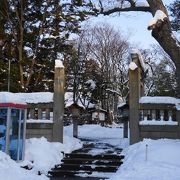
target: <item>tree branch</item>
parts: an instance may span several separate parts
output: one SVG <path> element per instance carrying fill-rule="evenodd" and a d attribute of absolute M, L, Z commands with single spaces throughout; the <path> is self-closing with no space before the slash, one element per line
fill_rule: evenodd
<path fill-rule="evenodd" d="M 109 15 L 113 13 L 120 12 L 137 11 L 135 12 L 139 11 L 144 12 L 151 12 L 151 11 L 150 7 L 142 6 L 140 7 L 134 7 L 120 8 L 117 7 L 107 11 L 103 11 L 103 8 L 101 12 L 101 13 L 105 15 Z"/>

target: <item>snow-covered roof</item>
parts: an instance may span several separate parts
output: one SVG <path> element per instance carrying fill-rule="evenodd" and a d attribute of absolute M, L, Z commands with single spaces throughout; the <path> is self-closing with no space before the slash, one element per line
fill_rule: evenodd
<path fill-rule="evenodd" d="M 36 92 L 32 93 L 14 93 L 17 97 L 22 99 L 24 102 L 29 103 L 35 104 L 40 103 L 52 103 L 53 101 L 53 93 L 51 92 Z M 73 98 L 73 93 L 71 92 L 66 92 L 65 95 L 65 107 L 68 107 L 74 103 Z M 77 103 L 80 107 L 86 108 L 84 107 L 87 106 L 88 102 L 87 100 L 85 101 L 85 106 L 83 105 L 79 99 Z M 90 108 L 94 107 L 94 104 L 90 103 L 89 103 L 88 107 Z"/>
<path fill-rule="evenodd" d="M 15 93 L 18 97 L 23 99 L 26 103 L 35 103 L 33 104 L 42 103 L 48 103 L 53 102 L 53 93 L 51 92 L 36 92 L 32 93 Z"/>
<path fill-rule="evenodd" d="M 10 92 L 0 92 L 0 103 L 5 104 L 9 103 L 22 105 L 26 105 L 26 101 L 22 98 L 15 94 Z"/>
<path fill-rule="evenodd" d="M 139 103 L 144 104 L 170 104 L 175 105 L 177 110 L 180 110 L 180 99 L 174 98 L 175 97 L 161 96 L 157 96 L 153 97 L 149 96 L 143 96 L 145 97 L 141 97 L 139 101 Z"/>
<path fill-rule="evenodd" d="M 77 102 L 77 103 L 72 102 L 74 101 L 69 101 L 71 102 L 66 103 L 65 107 L 68 108 L 72 105 L 74 104 L 78 104 L 76 105 L 82 108 L 85 109 L 85 108 L 82 104 Z"/>

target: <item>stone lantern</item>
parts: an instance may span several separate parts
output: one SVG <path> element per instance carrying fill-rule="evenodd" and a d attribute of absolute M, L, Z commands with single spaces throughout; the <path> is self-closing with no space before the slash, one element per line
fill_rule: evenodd
<path fill-rule="evenodd" d="M 72 115 L 73 123 L 73 137 L 76 137 L 77 139 L 78 135 L 78 119 L 80 115 L 80 113 L 85 109 L 81 106 L 80 106 L 76 103 L 72 103 L 71 105 L 67 106 L 70 111 L 71 115 Z"/>
<path fill-rule="evenodd" d="M 16 95 L 12 93 L 6 92 L 0 92 L 0 150 L 10 155 L 11 158 L 17 161 L 20 161 L 24 159 L 25 145 L 26 122 L 27 106 L 28 105 Z"/>

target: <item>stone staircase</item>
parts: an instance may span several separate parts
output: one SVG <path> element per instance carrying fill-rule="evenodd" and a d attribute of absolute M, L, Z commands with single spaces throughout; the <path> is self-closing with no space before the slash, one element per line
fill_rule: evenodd
<path fill-rule="evenodd" d="M 113 149 L 113 147 L 109 147 L 109 145 L 95 142 L 87 142 L 83 145 L 85 146 L 80 150 L 75 151 L 69 154 L 65 154 L 63 159 L 62 160 L 62 164 L 56 165 L 55 168 L 51 169 L 51 171 L 49 171 L 49 176 L 50 176 L 52 180 L 59 179 L 81 179 L 80 177 L 86 178 L 97 179 L 108 179 L 108 176 L 117 171 L 118 167 L 122 164 L 122 160 L 125 156 L 119 154 L 123 150 L 121 149 Z M 96 154 L 90 152 L 93 152 L 93 150 L 96 150 Z"/>

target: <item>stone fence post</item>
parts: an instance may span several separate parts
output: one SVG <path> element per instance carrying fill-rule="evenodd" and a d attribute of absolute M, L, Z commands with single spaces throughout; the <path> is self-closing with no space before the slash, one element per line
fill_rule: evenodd
<path fill-rule="evenodd" d="M 55 63 L 55 67 L 54 84 L 54 95 L 53 100 L 54 98 L 53 111 L 53 130 L 52 141 L 55 142 L 59 142 L 63 143 L 63 124 L 64 106 L 64 83 L 65 79 L 64 74 L 64 67 L 62 61 L 58 60 L 56 60 Z"/>
<path fill-rule="evenodd" d="M 139 52 L 135 52 L 137 51 L 131 53 L 131 57 L 132 61 L 129 66 L 129 106 L 129 112 L 130 118 L 129 116 L 130 130 L 130 144 L 135 144 L 133 143 L 139 142 L 140 137 L 139 136 L 139 100 L 142 95 L 143 95 L 144 91 L 144 86 L 142 80 L 142 75 L 144 71 L 142 64 L 142 60 L 139 53 Z"/>

